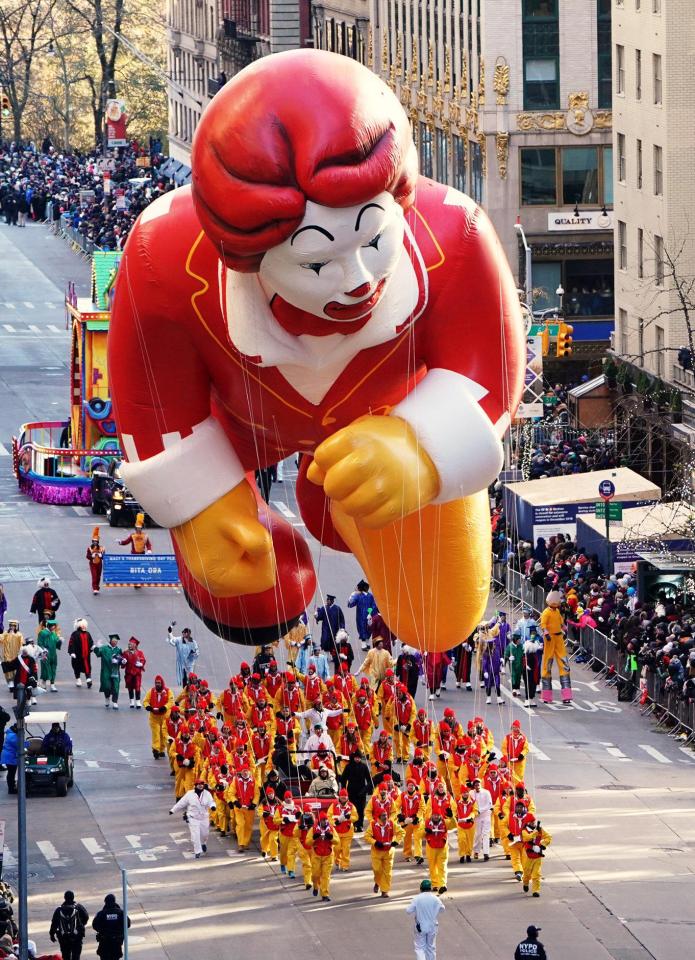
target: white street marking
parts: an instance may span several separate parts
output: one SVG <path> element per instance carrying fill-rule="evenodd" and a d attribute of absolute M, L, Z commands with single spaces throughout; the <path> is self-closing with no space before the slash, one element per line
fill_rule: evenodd
<path fill-rule="evenodd" d="M 10 333 L 15 333 L 16 329 L 13 325 L 9 324 L 3 324 L 4 329 Z"/>
<path fill-rule="evenodd" d="M 631 762 L 631 758 L 627 757 L 621 750 L 611 743 L 607 742 L 601 742 L 602 746 L 606 747 L 606 751 L 612 756 L 619 760 Z"/>
<path fill-rule="evenodd" d="M 91 509 L 83 506 L 74 506 L 73 509 L 75 514 L 82 516 L 91 516 L 92 514 Z"/>
<path fill-rule="evenodd" d="M 275 507 L 281 514 L 287 518 L 292 519 L 296 518 L 296 514 L 289 509 L 283 502 L 272 500 L 271 505 Z"/>
<path fill-rule="evenodd" d="M 85 763 L 88 768 L 97 769 L 101 769 L 99 764 L 98 761 L 94 760 L 85 760 Z"/>
<path fill-rule="evenodd" d="M 691 762 L 695 761 L 695 753 L 691 749 L 681 746 L 678 748 Z"/>
<path fill-rule="evenodd" d="M 124 757 L 129 757 L 129 753 L 126 751 L 121 750 L 123 749 L 119 749 L 119 754 L 120 754 Z"/>
<path fill-rule="evenodd" d="M 36 841 L 36 845 L 50 866 L 68 866 L 72 861 L 66 858 L 62 858 L 52 842 L 47 840 Z"/>
<path fill-rule="evenodd" d="M 0 456 L 10 456 L 10 452 L 1 442 L 0 445 Z"/>
<path fill-rule="evenodd" d="M 190 841 L 190 836 L 184 832 L 171 832 L 170 836 L 175 843 L 178 844 L 186 843 Z"/>
<path fill-rule="evenodd" d="M 29 324 L 28 327 L 29 330 L 36 333 L 40 332 L 40 328 L 36 325 L 32 324 Z"/>
<path fill-rule="evenodd" d="M 46 329 L 50 330 L 55 333 L 59 333 L 60 331 L 57 326 L 56 326 L 52 324 L 48 324 Z"/>
<path fill-rule="evenodd" d="M 663 764 L 672 764 L 671 760 L 651 745 L 642 744 L 638 744 L 639 747 L 654 759 Z"/>
<path fill-rule="evenodd" d="M 138 856 L 141 861 L 154 861 L 157 859 L 154 853 L 148 850 L 143 849 L 140 842 L 142 836 L 138 835 L 126 835 L 125 838 L 135 850 Z"/>
<path fill-rule="evenodd" d="M 528 745 L 529 751 L 535 758 L 540 760 L 549 761 L 550 757 L 533 744 L 529 742 Z"/>
<path fill-rule="evenodd" d="M 109 851 L 105 849 L 95 838 L 88 837 L 86 838 L 81 838 L 81 842 L 92 856 L 95 864 L 99 865 L 109 863 L 110 856 Z"/>
<path fill-rule="evenodd" d="M 4 304 L 5 308 L 14 310 L 15 309 L 15 305 L 13 303 L 5 302 Z"/>
<path fill-rule="evenodd" d="M 28 301 L 23 301 L 24 305 L 28 308 L 33 310 L 35 307 L 33 303 Z"/>
<path fill-rule="evenodd" d="M 5 844 L 4 849 L 3 861 L 3 865 L 5 868 L 9 867 L 13 867 L 17 866 L 17 860 L 16 858 L 7 844 Z"/>
<path fill-rule="evenodd" d="M 53 302 L 45 301 L 45 306 L 50 309 L 57 309 L 57 305 Z"/>

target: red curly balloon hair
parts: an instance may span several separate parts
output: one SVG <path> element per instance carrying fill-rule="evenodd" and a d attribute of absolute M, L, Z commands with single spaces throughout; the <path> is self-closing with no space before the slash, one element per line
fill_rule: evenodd
<path fill-rule="evenodd" d="M 331 207 L 353 206 L 387 190 L 405 210 L 412 204 L 417 177 L 417 157 L 407 116 L 393 92 L 367 68 L 348 57 L 317 50 L 297 50 L 261 58 L 232 78 L 206 109 L 196 131 L 192 151 L 193 200 L 203 229 L 218 248 L 228 266 L 242 272 L 257 272 L 264 253 L 289 237 L 302 220 L 307 200 Z"/>

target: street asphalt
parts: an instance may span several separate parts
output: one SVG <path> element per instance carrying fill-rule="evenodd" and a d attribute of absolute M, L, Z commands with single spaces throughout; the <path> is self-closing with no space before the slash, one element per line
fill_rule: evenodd
<path fill-rule="evenodd" d="M 573 666 L 574 709 L 541 707 L 529 712 L 504 689 L 505 705 L 485 706 L 483 692 L 448 689 L 433 706 L 435 718 L 450 704 L 464 721 L 481 712 L 498 740 L 518 716 L 533 745 L 526 778 L 540 817 L 554 841 L 545 860 L 542 899 L 525 897 L 499 852 L 488 863 L 463 866 L 453 854 L 438 943 L 440 958 L 510 959 L 529 922 L 539 925 L 549 957 L 565 960 L 676 960 L 695 955 L 695 754 L 661 732 L 631 704 L 618 704 L 615 691 L 582 666 Z M 109 891 L 120 895 L 121 870 L 126 870 L 132 921 L 130 952 L 138 960 L 221 958 L 263 955 L 343 960 L 365 953 L 387 958 L 412 955 L 412 923 L 403 911 L 425 871 L 397 857 L 391 900 L 374 898 L 367 846 L 357 840 L 350 873 L 333 876 L 330 904 L 317 903 L 299 882 L 281 878 L 277 865 L 263 862 L 256 847 L 240 856 L 231 842 L 212 836 L 206 859 L 193 861 L 185 823 L 166 814 L 173 798 L 167 764 L 151 759 L 146 715 L 123 706 L 119 713 L 106 712 L 98 690 L 75 689 L 65 649 L 59 657 L 58 694 L 44 694 L 39 707 L 68 710 L 75 749 L 75 786 L 66 799 L 31 797 L 29 804 L 30 931 L 41 953 L 49 952 L 48 927 L 52 910 L 70 887 L 93 915 Z M 68 416 L 68 336 L 62 304 L 66 281 L 76 280 L 79 294 L 88 292 L 89 266 L 43 227 L 13 228 L 0 225 L 0 581 L 5 583 L 10 616 L 18 616 L 26 633 L 36 627 L 28 609 L 38 574 L 49 567 L 62 602 L 59 619 L 66 637 L 76 616 L 85 615 L 96 641 L 112 632 L 140 638 L 147 661 L 147 685 L 158 671 L 173 681 L 173 653 L 164 640 L 169 621 L 191 625 L 202 652 L 196 669 L 219 691 L 250 651 L 217 639 L 195 621 L 179 591 L 114 589 L 92 597 L 85 554 L 94 520 L 88 509 L 37 505 L 18 493 L 9 454 L 12 434 L 27 420 Z M 361 573 L 353 559 L 313 544 L 322 592 L 334 592 L 343 605 Z M 5 878 L 16 881 L 16 800 L 0 790 L 0 818 L 6 819 Z M 294 497 L 293 466 L 288 461 L 285 482 L 274 486 L 271 499 L 294 523 L 301 524 Z M 150 532 L 155 551 L 170 552 L 168 533 L 156 529 Z M 100 518 L 103 544 L 114 551 L 116 535 Z M 83 955 L 93 956 L 96 944 L 90 935 Z M 346 611 L 348 626 L 354 632 L 353 611 Z"/>

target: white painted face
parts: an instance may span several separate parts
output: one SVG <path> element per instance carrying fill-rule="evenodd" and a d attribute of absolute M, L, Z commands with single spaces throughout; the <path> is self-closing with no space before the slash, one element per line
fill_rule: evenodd
<path fill-rule="evenodd" d="M 366 202 L 355 206 L 338 208 L 324 206 L 307 201 L 304 219 L 291 237 L 265 254 L 260 264 L 260 281 L 270 300 L 275 293 L 299 309 L 335 322 L 353 322 L 367 316 L 377 304 L 403 252 L 404 217 L 402 209 L 390 193 L 383 192 Z"/>

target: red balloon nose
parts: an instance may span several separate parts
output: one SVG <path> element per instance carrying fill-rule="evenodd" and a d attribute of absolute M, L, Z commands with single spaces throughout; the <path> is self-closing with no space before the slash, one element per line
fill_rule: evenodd
<path fill-rule="evenodd" d="M 366 282 L 350 291 L 345 293 L 344 296 L 349 296 L 355 298 L 360 298 L 365 296 L 369 292 L 370 288 L 370 283 Z"/>

